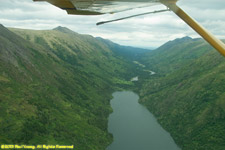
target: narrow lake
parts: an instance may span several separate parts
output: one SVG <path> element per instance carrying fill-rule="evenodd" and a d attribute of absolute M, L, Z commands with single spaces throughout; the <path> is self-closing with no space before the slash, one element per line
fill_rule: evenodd
<path fill-rule="evenodd" d="M 113 134 L 114 140 L 112 144 L 107 147 L 107 150 L 181 150 L 175 143 L 169 133 L 163 129 L 151 113 L 143 106 L 138 103 L 139 98 L 137 94 L 127 91 L 122 92 L 116 92 L 113 94 L 113 98 L 110 103 L 113 109 L 113 113 L 109 117 L 108 127 L 108 131 Z"/>

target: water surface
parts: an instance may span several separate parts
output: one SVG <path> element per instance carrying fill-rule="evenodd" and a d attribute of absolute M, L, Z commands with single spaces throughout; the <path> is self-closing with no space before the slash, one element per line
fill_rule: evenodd
<path fill-rule="evenodd" d="M 163 129 L 151 113 L 143 106 L 138 103 L 138 99 L 139 99 L 138 95 L 132 92 L 124 91 L 126 92 L 115 92 L 113 95 L 114 98 L 111 101 L 111 106 L 113 109 L 113 113 L 109 117 L 108 127 L 108 131 L 113 134 L 114 140 L 112 144 L 107 147 L 107 150 L 180 150 L 173 140 L 169 133 Z"/>

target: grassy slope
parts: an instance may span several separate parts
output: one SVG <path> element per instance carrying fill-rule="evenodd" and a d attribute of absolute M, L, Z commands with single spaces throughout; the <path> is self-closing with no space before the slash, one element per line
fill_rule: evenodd
<path fill-rule="evenodd" d="M 119 75 L 123 76 L 129 67 L 121 58 L 117 57 L 102 43 L 90 36 L 80 35 L 64 28 L 59 28 L 49 31 L 39 31 L 12 29 L 10 31 L 2 26 L 0 26 L 0 125 L 0 143 L 9 144 L 13 143 L 18 144 L 73 144 L 77 149 L 84 150 L 90 149 L 97 150 L 104 149 L 109 145 L 112 140 L 112 136 L 107 133 L 107 118 L 111 110 L 109 102 L 113 88 L 126 82 Z"/>
<path fill-rule="evenodd" d="M 163 127 L 169 131 L 177 143 L 184 150 L 196 149 L 197 150 L 221 150 L 225 149 L 225 102 L 225 59 L 214 50 L 212 51 L 210 46 L 199 40 L 193 40 L 185 38 L 170 42 L 166 44 L 151 54 L 151 53 L 142 60 L 148 67 L 150 69 L 158 71 L 158 75 L 146 78 L 141 82 L 145 82 L 144 85 L 140 91 L 141 98 L 140 102 L 147 106 L 150 111 L 154 113 Z"/>

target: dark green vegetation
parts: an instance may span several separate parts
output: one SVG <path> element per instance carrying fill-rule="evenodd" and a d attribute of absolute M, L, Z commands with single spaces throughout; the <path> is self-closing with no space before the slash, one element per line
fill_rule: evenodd
<path fill-rule="evenodd" d="M 132 67 L 128 61 L 114 53 L 106 44 L 91 36 L 78 34 L 66 28 L 60 27 L 53 30 L 39 31 L 16 29 L 9 30 L 1 25 L 0 28 L 0 144 L 50 144 L 73 145 L 80 150 L 104 150 L 112 141 L 112 137 L 107 131 L 107 118 L 111 111 L 109 102 L 112 92 L 121 87 L 126 87 L 133 84 L 126 78 L 131 78 L 129 73 Z"/>
<path fill-rule="evenodd" d="M 157 73 L 154 75 L 150 76 L 144 72 L 140 76 L 140 80 L 138 84 L 140 89 L 137 89 L 141 97 L 140 102 L 145 105 L 153 113 L 164 128 L 169 131 L 176 142 L 183 150 L 225 150 L 225 58 L 222 56 L 204 41 L 200 39 L 192 39 L 188 37 L 183 38 L 168 42 L 156 50 L 148 53 L 140 59 L 140 62 L 147 66 L 146 68 Z"/>

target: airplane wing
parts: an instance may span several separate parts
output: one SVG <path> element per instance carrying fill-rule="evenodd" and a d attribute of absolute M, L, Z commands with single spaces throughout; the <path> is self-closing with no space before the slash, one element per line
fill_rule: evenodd
<path fill-rule="evenodd" d="M 130 9 L 146 7 L 157 4 L 162 4 L 166 6 L 176 14 L 193 29 L 200 35 L 210 44 L 220 53 L 225 57 L 225 45 L 222 41 L 218 39 L 203 27 L 186 13 L 178 6 L 177 7 L 176 3 L 178 0 L 32 0 L 35 1 L 45 1 L 50 3 L 62 9 L 67 11 L 68 14 L 83 15 L 99 15 L 107 13 L 115 13 L 128 10 Z"/>
<path fill-rule="evenodd" d="M 132 9 L 137 8 L 139 8 L 151 6 L 157 4 L 159 4 L 159 0 L 32 0 L 35 1 L 45 1 L 50 3 L 62 9 L 67 11 L 68 14 L 81 15 L 97 15 L 109 13 L 115 13 Z"/>

